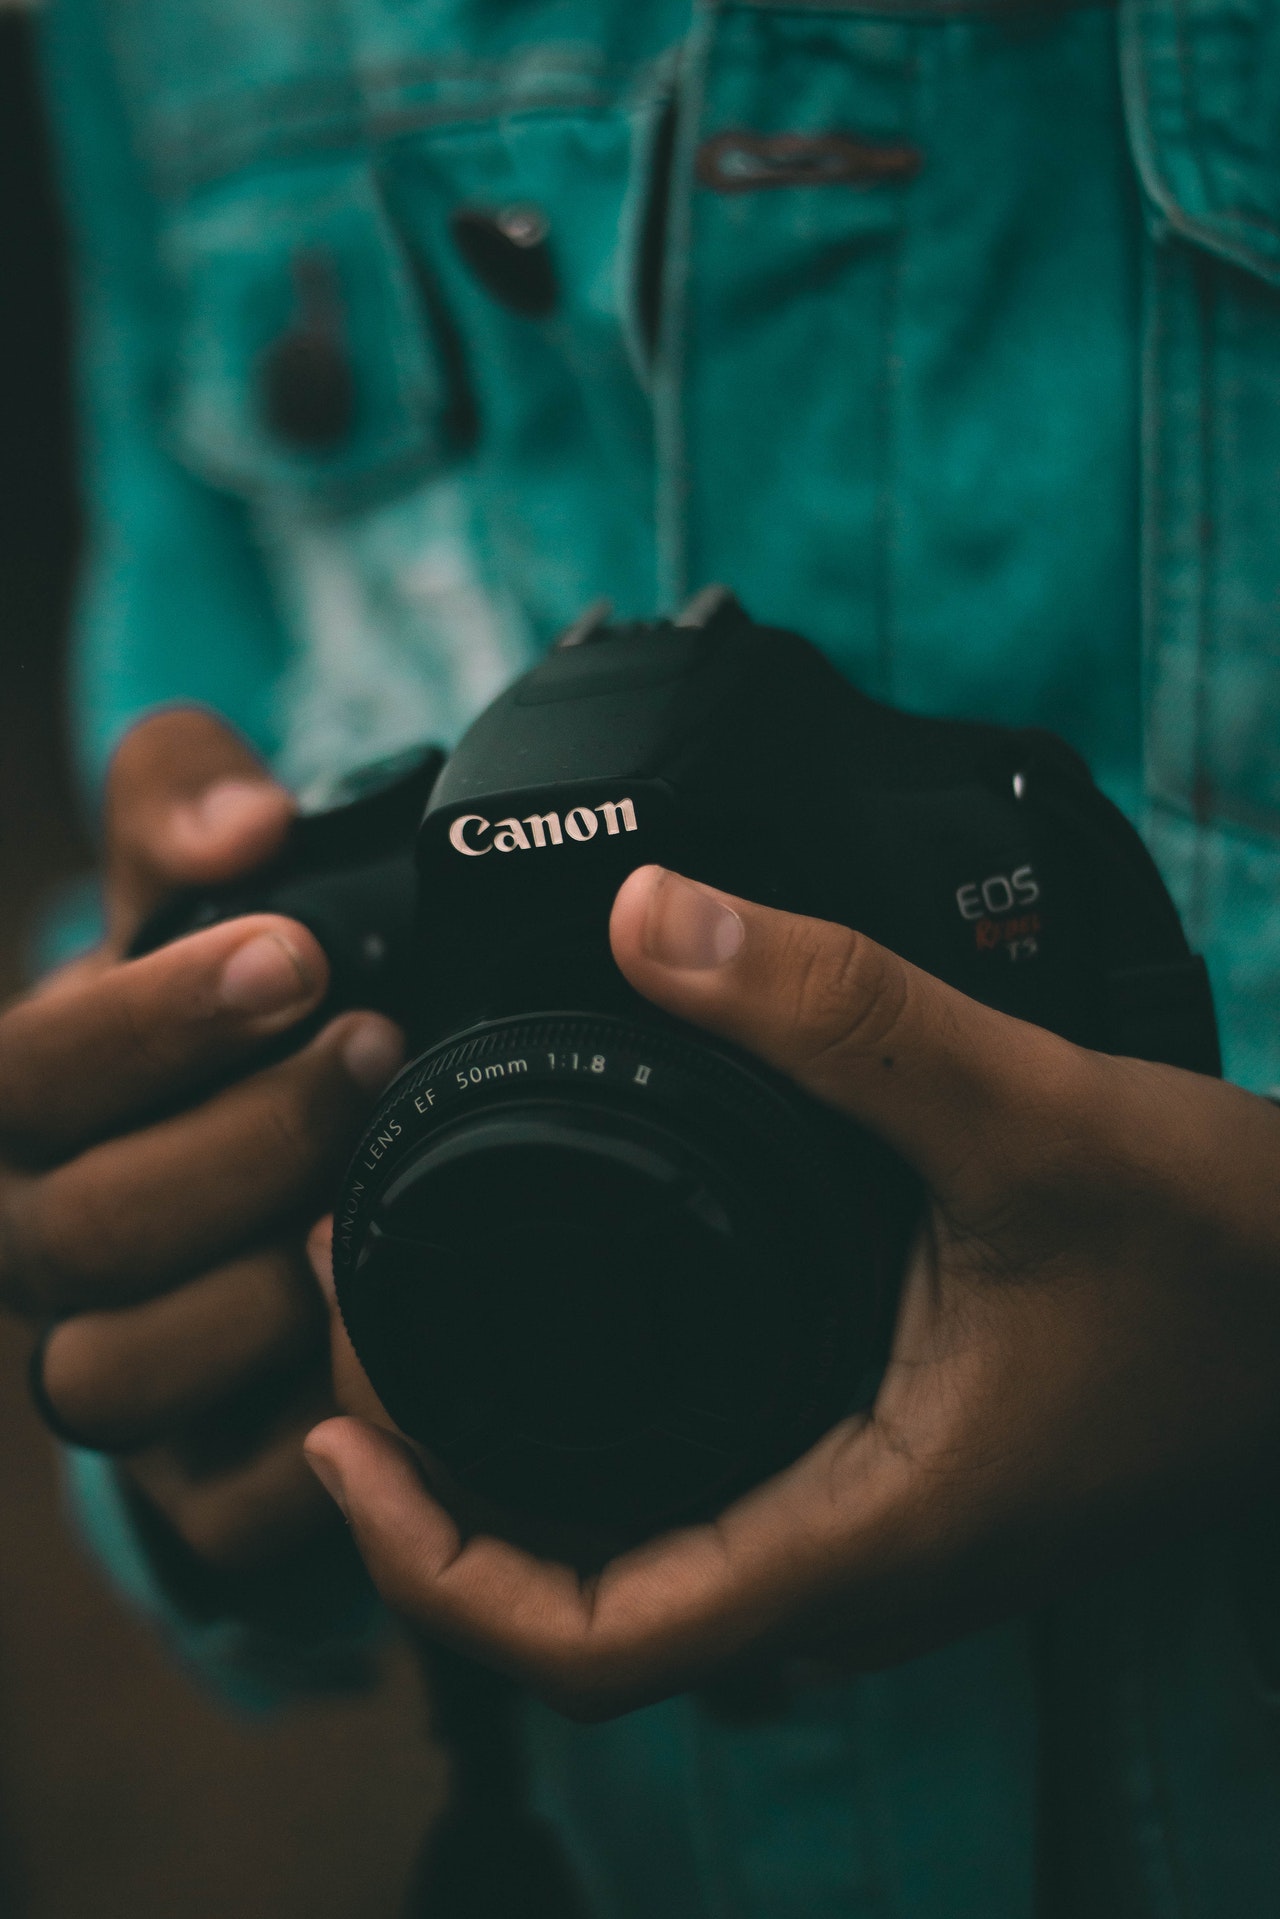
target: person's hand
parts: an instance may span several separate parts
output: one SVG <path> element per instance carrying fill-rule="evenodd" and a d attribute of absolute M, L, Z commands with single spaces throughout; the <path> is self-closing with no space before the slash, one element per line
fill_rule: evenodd
<path fill-rule="evenodd" d="M 347 1514 L 368 1569 L 390 1603 L 419 1627 L 517 1676 L 563 1710 L 588 1718 L 624 1709 L 706 1680 L 725 1666 L 790 1652 L 859 1668 L 896 1661 L 1005 1614 L 1118 1551 L 1222 1508 L 1274 1468 L 1280 1419 L 1280 1111 L 1240 1090 L 1177 1070 L 1088 1052 L 977 1004 L 854 933 L 734 900 L 650 866 L 626 880 L 612 914 L 613 953 L 626 978 L 655 1004 L 747 1049 L 890 1142 L 922 1176 L 930 1202 L 905 1282 L 891 1360 L 871 1414 L 841 1423 L 804 1457 L 708 1523 L 667 1534 L 615 1560 L 590 1581 L 487 1536 L 465 1538 L 425 1489 L 407 1447 L 372 1424 L 349 1417 L 324 1424 L 308 1438 L 308 1456 Z M 355 1376 L 338 1336 L 340 1373 Z"/>
<path fill-rule="evenodd" d="M 335 1020 L 292 1057 L 264 1066 L 257 1055 L 317 1006 L 327 989 L 327 964 L 318 943 L 299 923 L 263 914 L 201 931 L 139 960 L 121 958 L 143 916 L 176 886 L 218 883 L 259 864 L 280 846 L 294 807 L 239 738 L 208 713 L 182 709 L 144 721 L 122 743 L 110 774 L 106 819 L 106 942 L 0 1016 L 0 1302 L 52 1327 L 38 1357 L 43 1397 L 64 1432 L 121 1456 L 122 1471 L 199 1558 L 234 1572 L 285 1554 L 327 1521 L 326 1506 L 302 1460 L 300 1437 L 329 1404 L 323 1323 L 302 1251 L 306 1229 L 325 1203 L 326 1186 L 372 1098 L 399 1061 L 399 1032 L 376 1014 L 352 1014 Z"/>

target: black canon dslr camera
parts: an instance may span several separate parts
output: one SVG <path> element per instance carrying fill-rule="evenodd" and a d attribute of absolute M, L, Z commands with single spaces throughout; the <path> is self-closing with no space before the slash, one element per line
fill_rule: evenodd
<path fill-rule="evenodd" d="M 405 1025 L 415 1057 L 385 1093 L 334 1200 L 337 1295 L 352 1342 L 388 1412 L 428 1452 L 454 1496 L 523 1529 L 585 1528 L 617 1542 L 708 1511 L 797 1455 L 844 1413 L 870 1399 L 887 1350 L 904 1251 L 919 1203 L 910 1175 L 884 1147 L 745 1056 L 658 1012 L 630 989 L 611 960 L 606 927 L 619 882 L 651 860 L 749 899 L 855 927 L 979 1000 L 1092 1047 L 1217 1072 L 1217 1043 L 1207 982 L 1148 853 L 1073 752 L 1049 734 L 909 717 L 860 695 L 798 635 L 755 625 L 723 589 L 708 589 L 677 621 L 612 626 L 588 616 L 479 717 L 448 760 L 436 751 L 372 770 L 329 811 L 303 818 L 274 866 L 213 896 L 176 900 L 146 929 L 139 950 L 242 911 L 281 911 L 309 925 L 331 957 L 334 984 L 324 1011 L 374 1005 Z"/>

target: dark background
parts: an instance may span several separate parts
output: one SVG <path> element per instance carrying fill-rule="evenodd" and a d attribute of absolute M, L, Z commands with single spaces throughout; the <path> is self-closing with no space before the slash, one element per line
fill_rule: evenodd
<path fill-rule="evenodd" d="M 198 1691 L 163 1655 L 150 1633 L 115 1601 L 76 1543 L 60 1509 L 53 1450 L 28 1407 L 23 1375 L 30 1334 L 0 1316 L 0 1919 L 393 1919 L 410 1858 L 441 1789 L 441 1763 L 425 1739 L 412 1659 L 394 1647 L 380 1691 L 351 1703 L 307 1705 L 267 1724 L 239 1722 Z M 19 990 L 31 930 L 46 895 L 88 867 L 92 854 L 72 796 L 63 729 L 64 640 L 77 546 L 62 252 L 34 93 L 31 22 L 0 5 L 0 998 Z"/>

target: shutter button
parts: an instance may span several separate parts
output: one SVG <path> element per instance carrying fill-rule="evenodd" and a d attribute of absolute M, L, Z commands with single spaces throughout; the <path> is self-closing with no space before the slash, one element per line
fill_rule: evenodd
<path fill-rule="evenodd" d="M 266 424 L 279 438 L 300 449 L 316 452 L 333 446 L 348 436 L 356 413 L 353 375 L 345 345 L 341 293 L 334 264 L 326 254 L 311 251 L 298 254 L 294 260 L 295 316 L 287 331 L 263 352 L 258 369 L 261 408 Z"/>
<path fill-rule="evenodd" d="M 503 306 L 528 318 L 547 317 L 555 308 L 557 296 L 556 279 L 549 241 L 550 222 L 541 208 L 529 203 L 518 203 L 500 209 L 462 208 L 451 217 L 451 228 L 456 248 L 478 282 Z"/>

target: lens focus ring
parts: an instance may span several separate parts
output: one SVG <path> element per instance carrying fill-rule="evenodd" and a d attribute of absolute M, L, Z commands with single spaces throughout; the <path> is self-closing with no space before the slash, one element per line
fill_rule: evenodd
<path fill-rule="evenodd" d="M 896 1252 L 883 1226 L 883 1184 L 858 1163 L 876 1149 L 759 1069 L 690 1034 L 606 1015 L 555 1013 L 495 1022 L 446 1042 L 406 1070 L 388 1090 L 352 1162 L 335 1217 L 335 1281 L 350 1337 L 389 1413 L 462 1481 L 508 1511 L 637 1533 L 714 1504 L 795 1454 L 846 1408 L 882 1330 Z"/>

